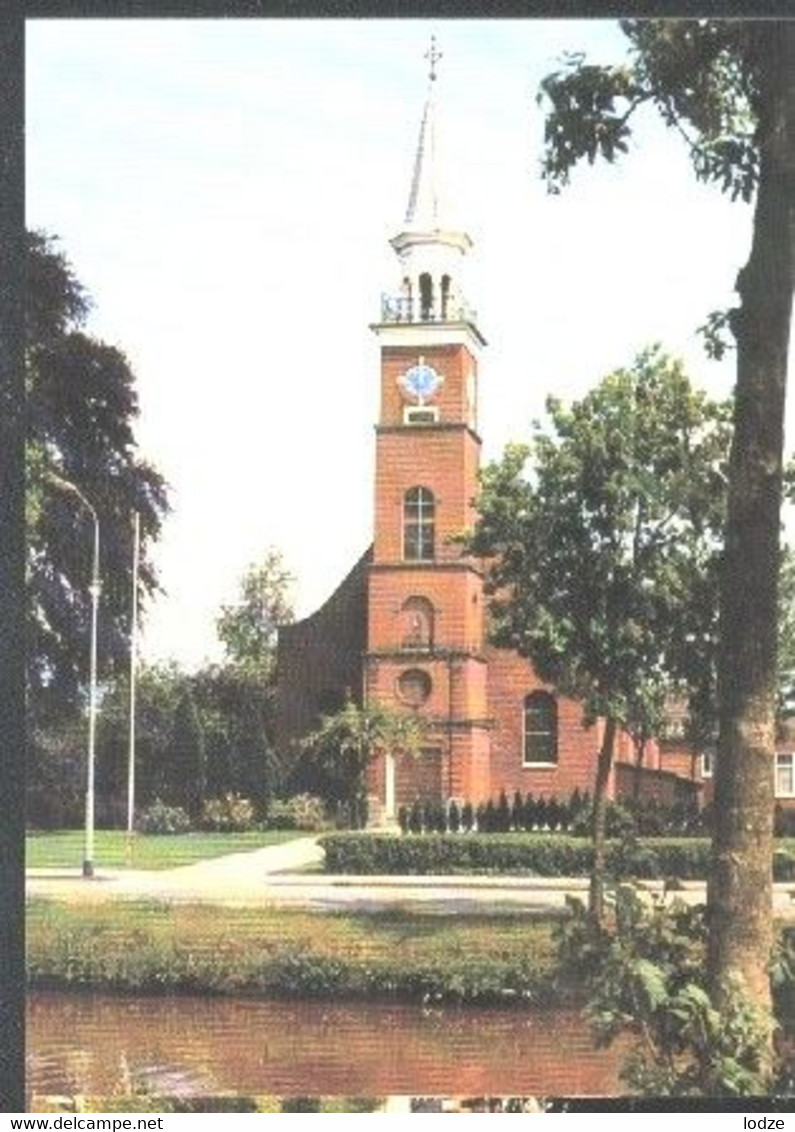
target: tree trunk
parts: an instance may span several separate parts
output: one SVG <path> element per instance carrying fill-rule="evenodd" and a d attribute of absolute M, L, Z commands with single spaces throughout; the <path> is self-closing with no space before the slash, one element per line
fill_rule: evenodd
<path fill-rule="evenodd" d="M 749 29 L 760 80 L 760 174 L 750 257 L 737 282 L 741 303 L 733 328 L 737 341 L 737 379 L 733 444 L 730 461 L 726 544 L 722 581 L 719 674 L 720 723 L 718 756 L 715 771 L 715 826 L 711 875 L 708 888 L 710 981 L 718 1006 L 724 1009 L 738 990 L 747 1001 L 767 1012 L 770 1006 L 769 961 L 772 942 L 772 874 L 776 684 L 777 591 L 781 552 L 779 542 L 785 390 L 795 267 L 795 23 L 772 22 Z"/>
<path fill-rule="evenodd" d="M 609 717 L 605 720 L 605 727 L 597 764 L 592 815 L 592 842 L 594 854 L 589 891 L 589 913 L 595 923 L 601 927 L 604 917 L 604 893 L 606 846 L 606 792 L 613 760 L 616 730 L 615 720 Z"/>

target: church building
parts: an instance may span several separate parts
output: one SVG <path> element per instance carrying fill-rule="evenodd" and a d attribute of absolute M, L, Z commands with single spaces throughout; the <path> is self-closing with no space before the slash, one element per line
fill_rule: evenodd
<path fill-rule="evenodd" d="M 465 260 L 473 251 L 469 234 L 449 225 L 437 194 L 436 141 L 437 51 L 431 42 L 429 81 L 404 221 L 390 242 L 396 258 L 390 292 L 382 297 L 379 321 L 370 328 L 380 344 L 380 411 L 377 424 L 372 546 L 322 607 L 310 617 L 280 629 L 278 655 L 280 710 L 278 745 L 285 753 L 349 696 L 362 705 L 376 703 L 424 716 L 429 728 L 420 756 L 379 754 L 372 765 L 369 783 L 371 820 L 393 820 L 399 806 L 416 798 L 477 803 L 516 792 L 566 800 L 574 790 L 591 791 L 602 725 L 583 726 L 582 706 L 539 679 L 527 658 L 489 644 L 483 566 L 464 552 L 455 537 L 475 525 L 481 439 L 478 428 L 481 359 L 486 343 L 463 286 Z M 674 769 L 666 769 L 665 744 L 647 744 L 641 768 L 628 736 L 621 735 L 609 786 L 609 797 L 640 794 L 669 802 L 693 798 L 700 789 L 697 760 L 684 757 L 680 745 Z"/>

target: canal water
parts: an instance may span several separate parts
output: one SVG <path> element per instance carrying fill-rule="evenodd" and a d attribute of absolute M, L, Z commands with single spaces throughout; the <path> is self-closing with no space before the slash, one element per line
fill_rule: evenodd
<path fill-rule="evenodd" d="M 621 1056 L 617 1050 L 595 1050 L 584 1022 L 575 1011 L 535 1011 L 523 1009 L 424 1008 L 412 1005 L 245 1000 L 198 997 L 145 997 L 37 992 L 29 997 L 27 1040 L 27 1089 L 33 1095 L 117 1095 L 138 1092 L 184 1097 L 231 1093 L 250 1095 L 459 1095 L 607 1096 L 622 1093 L 618 1073 Z"/>

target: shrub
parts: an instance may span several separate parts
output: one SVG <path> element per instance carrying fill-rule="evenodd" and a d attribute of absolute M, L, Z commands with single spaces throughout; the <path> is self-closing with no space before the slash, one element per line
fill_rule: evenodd
<path fill-rule="evenodd" d="M 405 805 L 401 805 L 398 809 L 398 822 L 401 833 L 406 834 L 409 832 L 409 810 Z"/>
<path fill-rule="evenodd" d="M 453 834 L 433 834 L 405 839 L 375 834 L 334 834 L 324 837 L 322 843 L 326 857 L 325 870 L 332 873 L 412 875 L 464 873 L 502 873 L 552 875 L 582 875 L 590 866 L 591 850 L 587 844 L 557 837 L 521 837 L 511 833 L 503 835 L 461 837 Z"/>
<path fill-rule="evenodd" d="M 652 1096 L 735 1096 L 762 1095 L 770 1090 L 764 1055 L 765 1029 L 758 1016 L 741 996 L 731 996 L 720 1012 L 711 999 L 705 975 L 706 924 L 703 907 L 692 909 L 680 903 L 648 907 L 628 884 L 617 888 L 614 913 L 609 924 L 596 926 L 580 904 L 560 930 L 559 967 L 578 970 L 589 998 L 587 1013 L 599 1045 L 609 1045 L 618 1035 L 633 1040 L 620 1076 L 633 1091 Z"/>
<path fill-rule="evenodd" d="M 423 827 L 425 832 L 445 833 L 447 828 L 447 820 L 444 808 L 440 802 L 426 801 L 423 806 Z"/>
<path fill-rule="evenodd" d="M 549 800 L 547 804 L 546 817 L 546 822 L 547 826 L 550 831 L 556 831 L 561 825 L 561 808 L 557 798 L 553 796 Z"/>
<path fill-rule="evenodd" d="M 324 837 L 322 842 L 326 855 L 326 871 L 334 873 L 380 874 L 509 873 L 542 876 L 586 876 L 591 871 L 592 849 L 589 839 L 572 837 L 558 832 L 523 835 L 514 833 L 464 837 L 453 834 L 430 834 L 405 839 L 376 834 L 334 834 Z M 694 838 L 640 839 L 630 838 L 608 842 L 607 870 L 614 878 L 660 879 L 673 878 L 698 880 L 707 877 L 710 860 L 710 846 L 708 840 Z M 775 879 L 785 879 L 794 866 L 795 856 L 782 849 L 774 860 Z"/>
<path fill-rule="evenodd" d="M 255 810 L 251 801 L 235 793 L 228 793 L 222 797 L 209 800 L 204 803 L 201 815 L 201 824 L 203 828 L 218 832 L 246 832 L 251 830 L 255 823 Z"/>
<path fill-rule="evenodd" d="M 458 833 L 461 828 L 461 814 L 457 802 L 453 798 L 449 804 L 447 816 L 447 822 L 448 828 L 451 833 Z"/>
<path fill-rule="evenodd" d="M 416 834 L 421 834 L 423 829 L 423 817 L 421 804 L 418 799 L 414 799 L 409 812 L 408 827 L 410 832 Z"/>
<path fill-rule="evenodd" d="M 191 828 L 191 823 L 188 813 L 180 806 L 169 806 L 156 798 L 151 805 L 139 813 L 136 824 L 139 831 L 147 834 L 170 835 L 187 833 Z"/>
<path fill-rule="evenodd" d="M 303 792 L 285 800 L 275 800 L 270 803 L 267 815 L 267 824 L 268 828 L 314 832 L 326 828 L 325 809 L 322 799 Z"/>
<path fill-rule="evenodd" d="M 517 789 L 514 794 L 511 810 L 511 827 L 516 831 L 523 829 L 523 804 L 521 792 Z"/>
<path fill-rule="evenodd" d="M 461 822 L 464 832 L 471 832 L 473 828 L 475 818 L 473 808 L 471 802 L 465 802 L 462 808 L 461 815 Z"/>
<path fill-rule="evenodd" d="M 611 838 L 620 838 L 638 833 L 637 823 L 633 814 L 627 805 L 613 801 L 607 801 L 605 823 L 607 836 Z M 591 831 L 591 806 L 589 801 L 588 805 L 582 807 L 572 821 L 570 827 L 570 832 L 577 836 L 588 836 Z"/>
<path fill-rule="evenodd" d="M 533 831 L 536 823 L 536 815 L 537 811 L 536 802 L 532 794 L 528 793 L 524 800 L 522 815 L 522 829 L 527 832 Z"/>
<path fill-rule="evenodd" d="M 495 824 L 495 828 L 497 832 L 509 832 L 511 825 L 511 811 L 505 791 L 502 790 L 499 797 L 494 816 Z"/>

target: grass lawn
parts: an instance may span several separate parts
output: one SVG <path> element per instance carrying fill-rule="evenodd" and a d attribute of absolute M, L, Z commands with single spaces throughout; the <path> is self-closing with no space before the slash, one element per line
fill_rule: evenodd
<path fill-rule="evenodd" d="M 148 870 L 166 869 L 232 853 L 257 849 L 308 835 L 292 831 L 275 830 L 245 833 L 195 833 L 172 835 L 151 835 L 136 833 L 130 836 L 124 830 L 96 831 L 94 857 L 99 866 Z M 26 840 L 26 866 L 32 868 L 79 868 L 83 860 L 84 833 L 80 830 L 28 833 Z"/>
<path fill-rule="evenodd" d="M 393 912 L 376 914 L 316 913 L 283 909 L 226 909 L 221 916 L 214 907 L 150 901 L 82 904 L 78 907 L 35 898 L 28 903 L 26 929 L 28 972 L 32 986 L 72 989 L 98 988 L 160 994 L 184 991 L 226 994 L 422 998 L 428 997 L 461 1001 L 502 1002 L 527 996 L 538 1003 L 554 995 L 555 952 L 552 923 L 516 915 L 451 917 Z"/>

